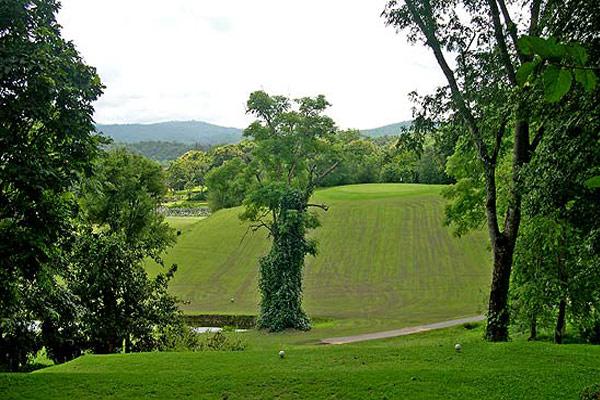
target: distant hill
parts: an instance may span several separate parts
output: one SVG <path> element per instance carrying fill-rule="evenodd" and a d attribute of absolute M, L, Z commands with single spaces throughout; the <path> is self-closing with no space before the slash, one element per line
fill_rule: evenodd
<path fill-rule="evenodd" d="M 376 137 L 396 135 L 400 134 L 403 128 L 407 128 L 411 126 L 412 121 L 402 121 L 400 122 L 383 126 L 377 128 L 362 130 L 361 131 L 362 134 L 369 137 Z"/>
<path fill-rule="evenodd" d="M 242 130 L 237 128 L 225 127 L 200 121 L 169 121 L 165 122 L 146 124 L 99 124 L 96 126 L 97 130 L 112 138 L 117 142 L 130 143 L 155 141 L 168 142 L 173 142 L 205 146 L 209 146 L 219 144 L 235 143 L 241 140 L 242 134 Z"/>
<path fill-rule="evenodd" d="M 142 124 L 96 124 L 97 130 L 112 138 L 117 142 L 126 143 L 152 142 L 155 144 L 159 142 L 179 143 L 194 146 L 206 147 L 221 144 L 238 143 L 242 137 L 242 130 L 237 128 L 225 127 L 200 121 L 169 121 L 160 123 Z M 363 135 L 375 138 L 385 136 L 397 135 L 401 133 L 402 129 L 410 126 L 411 121 L 402 121 L 395 123 L 371 129 L 360 130 Z"/>

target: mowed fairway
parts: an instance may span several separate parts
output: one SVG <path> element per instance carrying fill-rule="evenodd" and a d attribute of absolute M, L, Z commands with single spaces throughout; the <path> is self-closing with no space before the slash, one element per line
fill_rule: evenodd
<path fill-rule="evenodd" d="M 312 200 L 325 203 L 330 207 L 328 212 L 318 211 L 323 225 L 313 233 L 319 244 L 319 256 L 306 258 L 304 302 L 307 311 L 312 317 L 332 318 L 341 332 L 358 332 L 420 324 L 482 313 L 490 275 L 490 257 L 485 234 L 480 232 L 461 238 L 453 237 L 450 230 L 442 225 L 445 201 L 440 195 L 441 186 L 405 184 L 370 184 L 337 187 L 319 190 Z M 253 233 L 238 217 L 241 207 L 217 212 L 208 218 L 194 223 L 172 219 L 171 223 L 182 231 L 177 244 L 166 256 L 164 260 L 178 264 L 179 268 L 171 285 L 172 291 L 184 301 L 183 309 L 190 313 L 221 313 L 256 314 L 259 300 L 257 289 L 257 259 L 268 251 L 269 242 L 264 231 Z M 148 265 L 150 272 L 158 271 L 156 265 Z"/>

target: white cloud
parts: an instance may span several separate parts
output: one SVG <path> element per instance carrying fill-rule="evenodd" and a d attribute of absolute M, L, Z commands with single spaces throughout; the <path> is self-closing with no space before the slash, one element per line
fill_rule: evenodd
<path fill-rule="evenodd" d="M 96 67 L 107 88 L 104 95 L 96 104 L 96 120 L 100 122 L 147 122 L 175 119 L 196 119 L 228 126 L 244 127 L 250 120 L 244 113 L 245 102 L 250 92 L 260 89 L 293 97 L 324 94 L 333 105 L 329 113 L 341 127 L 368 128 L 411 118 L 407 95 L 411 90 L 430 91 L 443 81 L 432 56 L 425 48 L 409 46 L 402 35 L 398 35 L 379 17 L 386 0 L 227 0 L 223 1 L 195 0 L 63 0 L 63 7 L 58 16 L 65 36 L 74 41 L 88 63 Z"/>

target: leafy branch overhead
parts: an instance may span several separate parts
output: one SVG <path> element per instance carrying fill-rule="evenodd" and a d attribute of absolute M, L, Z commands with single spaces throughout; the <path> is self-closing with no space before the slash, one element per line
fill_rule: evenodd
<path fill-rule="evenodd" d="M 532 84 L 537 79 L 541 79 L 544 89 L 544 95 L 547 102 L 554 103 L 560 101 L 570 90 L 574 81 L 580 84 L 587 92 L 591 92 L 597 87 L 597 77 L 595 71 L 600 71 L 600 67 L 588 66 L 589 57 L 585 48 L 578 43 L 560 43 L 551 37 L 547 39 L 535 36 L 524 36 L 518 39 L 518 48 L 525 56 L 529 57 L 529 61 L 523 63 L 518 70 L 516 76 L 519 84 L 523 86 Z"/>

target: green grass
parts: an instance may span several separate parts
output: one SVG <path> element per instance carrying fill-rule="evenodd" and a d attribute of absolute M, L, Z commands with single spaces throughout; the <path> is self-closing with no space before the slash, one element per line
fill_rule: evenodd
<path fill-rule="evenodd" d="M 318 191 L 312 200 L 330 205 L 329 212 L 320 212 L 322 226 L 313 233 L 319 242 L 319 255 L 315 258 L 307 257 L 304 281 L 304 305 L 310 316 L 332 319 L 307 336 L 299 335 L 298 340 L 309 340 L 313 337 L 364 332 L 420 324 L 482 313 L 490 277 L 490 258 L 485 234 L 480 232 L 461 238 L 453 237 L 449 229 L 443 226 L 444 199 L 439 194 L 441 186 L 400 184 L 371 184 L 337 187 Z M 240 208 L 220 211 L 203 220 L 193 223 L 170 220 L 182 233 L 177 244 L 165 258 L 167 262 L 175 262 L 180 266 L 171 285 L 173 292 L 186 302 L 182 308 L 189 313 L 222 313 L 255 314 L 259 300 L 257 289 L 257 259 L 269 250 L 265 231 L 253 233 L 239 220 Z M 149 271 L 156 272 L 158 267 L 150 264 Z"/>
<path fill-rule="evenodd" d="M 548 343 L 531 343 L 520 337 L 509 343 L 492 344 L 481 341 L 482 329 L 468 330 L 458 327 L 414 336 L 342 346 L 285 346 L 287 357 L 279 360 L 276 349 L 251 348 L 243 352 L 157 353 L 99 356 L 86 355 L 72 362 L 27 374 L 0 374 L 0 399 L 130 399 L 141 398 L 172 399 L 192 398 L 209 399 L 474 399 L 576 399 L 583 387 L 600 381 L 600 347 L 585 345 L 555 345 Z M 457 341 L 463 345 L 463 353 L 456 353 L 452 347 Z"/>

